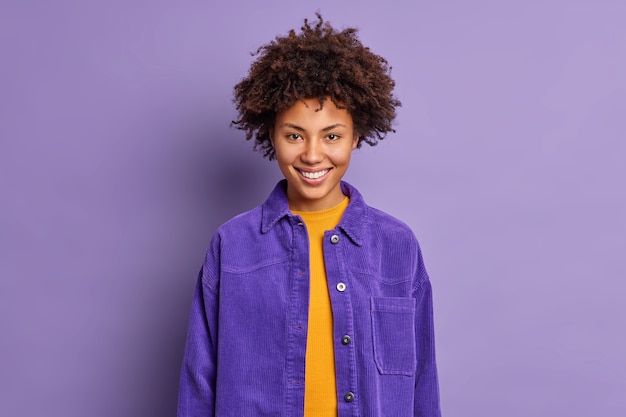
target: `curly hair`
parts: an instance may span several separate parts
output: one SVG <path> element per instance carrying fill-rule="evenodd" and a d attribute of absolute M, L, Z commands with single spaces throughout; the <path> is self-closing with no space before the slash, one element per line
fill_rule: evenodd
<path fill-rule="evenodd" d="M 392 93 L 395 83 L 390 75 L 391 68 L 385 59 L 373 53 L 361 43 L 356 34 L 357 30 L 353 28 L 337 31 L 317 13 L 318 22 L 312 27 L 306 18 L 299 34 L 292 30 L 285 36 L 279 36 L 269 43 L 260 47 L 252 55 L 257 57 L 250 67 L 248 75 L 234 87 L 234 100 L 239 118 L 231 123 L 246 133 L 246 139 L 255 138 L 254 150 L 261 150 L 271 161 L 276 156 L 269 137 L 277 114 L 291 107 L 296 101 L 315 97 L 319 98 L 320 109 L 327 97 L 339 108 L 347 109 L 353 120 L 355 130 L 358 135 L 358 148 L 364 142 L 373 146 L 389 132 L 395 132 L 391 125 L 396 116 L 396 110 L 401 104 Z"/>

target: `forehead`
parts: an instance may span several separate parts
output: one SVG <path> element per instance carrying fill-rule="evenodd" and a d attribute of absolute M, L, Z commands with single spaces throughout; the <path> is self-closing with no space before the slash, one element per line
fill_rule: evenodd
<path fill-rule="evenodd" d="M 275 128 L 279 128 L 286 123 L 288 124 L 307 125 L 315 126 L 319 124 L 341 124 L 352 127 L 352 118 L 349 112 L 344 108 L 339 107 L 331 100 L 327 98 L 321 104 L 319 98 L 310 98 L 302 100 L 298 100 L 290 107 L 283 111 L 276 113 Z"/>

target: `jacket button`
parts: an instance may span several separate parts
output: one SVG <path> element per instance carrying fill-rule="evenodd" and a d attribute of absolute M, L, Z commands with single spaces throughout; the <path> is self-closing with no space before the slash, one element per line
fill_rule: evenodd
<path fill-rule="evenodd" d="M 330 239 L 330 242 L 333 244 L 337 244 L 339 241 L 339 236 L 337 235 L 332 235 Z"/>
<path fill-rule="evenodd" d="M 336 286 L 336 289 L 340 292 L 341 292 L 345 291 L 346 287 L 346 286 L 343 282 L 339 282 Z"/>
<path fill-rule="evenodd" d="M 344 345 L 346 345 L 350 344 L 351 340 L 351 337 L 348 335 L 343 335 L 341 339 L 341 343 Z"/>
<path fill-rule="evenodd" d="M 349 403 L 353 401 L 354 399 L 354 394 L 351 392 L 349 392 L 344 395 L 344 400 Z"/>

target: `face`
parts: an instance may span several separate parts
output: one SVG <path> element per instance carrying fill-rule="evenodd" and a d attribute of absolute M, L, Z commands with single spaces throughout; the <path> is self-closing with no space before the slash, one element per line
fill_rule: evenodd
<path fill-rule="evenodd" d="M 340 181 L 347 170 L 352 152 L 357 146 L 358 136 L 354 131 L 352 118 L 347 110 L 338 108 L 330 99 L 326 99 L 321 110 L 319 110 L 319 99 L 314 98 L 296 102 L 291 108 L 277 114 L 271 137 L 279 167 L 288 182 L 287 195 L 291 210 L 308 211 L 318 211 L 334 207 L 341 202 L 344 197 L 340 187 Z"/>

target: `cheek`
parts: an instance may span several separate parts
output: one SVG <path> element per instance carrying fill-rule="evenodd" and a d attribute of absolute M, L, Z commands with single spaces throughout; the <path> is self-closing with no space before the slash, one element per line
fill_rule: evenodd
<path fill-rule="evenodd" d="M 284 166 L 289 165 L 293 162 L 294 158 L 294 156 L 293 152 L 289 152 L 289 149 L 285 149 L 285 148 L 280 146 L 275 148 L 276 155 L 276 159 L 279 165 L 280 166 Z"/>
<path fill-rule="evenodd" d="M 343 148 L 334 152 L 332 158 L 334 163 L 338 165 L 344 165 L 349 163 L 351 158 L 352 148 L 348 147 L 349 148 Z"/>

